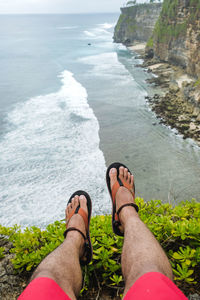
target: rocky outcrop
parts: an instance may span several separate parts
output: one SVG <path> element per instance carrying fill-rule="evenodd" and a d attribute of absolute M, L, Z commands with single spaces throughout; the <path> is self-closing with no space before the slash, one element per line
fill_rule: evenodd
<path fill-rule="evenodd" d="M 158 3 L 152 3 L 148 4 L 140 4 L 128 7 L 121 8 L 121 14 L 118 21 L 114 31 L 114 42 L 118 43 L 122 43 L 126 45 L 129 45 L 136 41 L 146 42 L 152 34 L 154 26 L 158 18 L 162 8 L 162 4 Z"/>
<path fill-rule="evenodd" d="M 153 59 L 145 59 L 145 60 L 142 66 L 148 69 L 148 72 L 153 72 L 156 76 L 147 79 L 147 82 L 156 86 L 159 87 L 160 94 L 156 94 L 152 97 L 147 96 L 146 98 L 151 108 L 156 114 L 161 123 L 171 127 L 177 129 L 177 133 L 180 133 L 184 139 L 189 138 L 193 139 L 200 147 L 200 107 L 197 106 L 195 98 L 191 95 L 198 95 L 198 88 L 195 88 L 193 79 L 185 74 L 184 74 L 183 70 L 176 66 L 166 63 L 162 63 L 154 57 Z"/>
<path fill-rule="evenodd" d="M 192 76 L 196 77 L 196 79 L 200 77 L 200 0 L 164 0 L 162 10 L 159 18 L 156 24 L 153 34 L 152 43 L 152 47 L 148 48 L 153 48 L 154 54 L 156 57 L 163 61 L 177 65 L 185 69 L 186 73 Z"/>
<path fill-rule="evenodd" d="M 0 299 L 5 300 L 16 300 L 18 297 L 22 292 L 28 282 L 28 278 L 27 274 L 21 274 L 21 275 L 14 270 L 12 263 L 12 259 L 14 258 L 14 254 L 10 253 L 11 248 L 12 249 L 13 245 L 7 240 L 3 237 L 0 237 L 0 247 L 4 247 L 4 257 L 0 258 Z"/>
<path fill-rule="evenodd" d="M 172 128 L 176 128 L 185 138 L 189 137 L 193 139 L 200 145 L 200 0 L 164 0 L 162 6 L 158 4 L 151 5 L 151 4 L 136 5 L 131 7 L 121 9 L 122 13 L 115 28 L 114 41 L 129 45 L 131 44 L 135 46 L 136 42 L 147 42 L 145 51 L 143 67 L 148 67 L 148 70 L 156 74 L 157 77 L 152 78 L 148 81 L 164 89 L 164 95 L 157 97 L 152 97 L 149 101 L 152 108 L 157 114 L 161 118 L 161 122 L 171 126 Z"/>

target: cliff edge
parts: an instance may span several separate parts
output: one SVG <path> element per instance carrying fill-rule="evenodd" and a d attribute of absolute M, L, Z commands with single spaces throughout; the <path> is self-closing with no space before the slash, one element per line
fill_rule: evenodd
<path fill-rule="evenodd" d="M 114 42 L 129 45 L 136 41 L 146 42 L 152 34 L 155 24 L 161 12 L 162 4 L 158 3 L 150 3 L 148 4 L 139 4 L 128 7 L 121 8 L 121 14 L 117 23 L 115 27 L 114 34 Z"/>
<path fill-rule="evenodd" d="M 151 42 L 154 53 L 155 56 L 161 60 L 182 67 L 188 75 L 198 78 L 200 77 L 200 0 L 164 0 L 161 13 L 159 18 L 155 26 Z"/>
<path fill-rule="evenodd" d="M 146 44 L 143 67 L 148 68 L 148 72 L 152 72 L 157 76 L 147 80 L 163 89 L 163 95 L 159 95 L 155 94 L 153 98 L 149 97 L 150 105 L 162 122 L 168 125 L 172 128 L 176 128 L 183 138 L 192 138 L 200 147 L 200 0 L 164 0 L 162 4 L 144 4 L 127 7 L 121 9 L 121 14 L 115 29 L 114 38 L 114 42 L 122 43 L 129 46 L 132 45 L 129 49 L 142 54 L 137 51 L 137 42 L 145 42 Z"/>

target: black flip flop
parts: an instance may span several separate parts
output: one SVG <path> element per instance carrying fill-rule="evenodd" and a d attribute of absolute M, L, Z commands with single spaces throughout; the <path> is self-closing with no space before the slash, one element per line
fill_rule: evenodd
<path fill-rule="evenodd" d="M 120 186 L 124 186 L 123 182 L 120 180 L 119 175 L 119 169 L 122 165 L 125 169 L 126 167 L 132 176 L 132 174 L 131 171 L 123 164 L 118 162 L 114 162 L 116 163 L 113 163 L 107 168 L 106 177 L 107 186 L 109 191 L 112 202 L 112 225 L 113 231 L 116 235 L 123 236 L 124 236 L 124 232 L 123 234 L 119 229 L 119 227 L 121 224 L 118 216 L 123 207 L 128 206 L 132 206 L 136 209 L 137 213 L 139 210 L 138 206 L 134 203 L 128 203 L 123 205 L 119 208 L 117 212 L 116 211 L 116 206 L 115 199 L 113 199 L 112 192 L 111 188 L 110 181 L 109 173 L 112 168 L 116 168 L 117 170 L 117 175 L 118 189 Z M 134 195 L 135 193 L 135 184 L 134 186 Z"/>
<path fill-rule="evenodd" d="M 89 229 L 91 216 L 92 208 L 92 202 L 90 197 L 89 194 L 84 191 L 80 190 L 79 190 L 74 193 L 71 196 L 69 200 L 67 205 L 72 202 L 72 197 L 73 199 L 76 195 L 79 196 L 83 195 L 86 197 L 87 201 L 87 207 L 88 211 L 87 222 L 86 222 L 84 214 L 86 213 L 82 210 L 81 209 L 80 205 L 76 208 L 75 212 L 71 215 L 68 221 L 69 223 L 69 221 L 73 215 L 78 213 L 79 214 L 82 216 L 86 227 L 86 236 L 78 229 L 74 227 L 71 227 L 67 229 L 66 230 L 64 233 L 64 237 L 66 237 L 67 233 L 70 231 L 78 231 L 83 237 L 85 241 L 85 246 L 84 244 L 85 250 L 83 256 L 80 260 L 81 265 L 85 265 L 89 264 L 92 259 L 93 251 L 91 242 Z M 66 224 L 66 228 L 67 226 L 69 224 Z"/>

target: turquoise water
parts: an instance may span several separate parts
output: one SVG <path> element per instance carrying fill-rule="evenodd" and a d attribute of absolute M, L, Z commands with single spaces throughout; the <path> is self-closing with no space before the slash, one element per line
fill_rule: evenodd
<path fill-rule="evenodd" d="M 110 213 L 111 204 L 105 183 L 106 166 L 113 161 L 121 161 L 127 164 L 135 176 L 137 195 L 147 200 L 158 198 L 172 203 L 194 197 L 199 200 L 200 182 L 200 150 L 189 140 L 185 141 L 168 128 L 160 125 L 145 101 L 145 96 L 153 91 L 144 80 L 150 76 L 145 71 L 134 66 L 140 62 L 125 47 L 112 43 L 113 29 L 119 15 L 115 14 L 94 15 L 45 15 L 1 16 L 0 21 L 0 93 L 1 97 L 0 106 L 0 223 L 6 225 L 14 224 L 43 226 L 57 219 L 63 219 L 67 199 L 76 189 L 83 189 L 89 192 L 93 200 L 93 214 Z"/>

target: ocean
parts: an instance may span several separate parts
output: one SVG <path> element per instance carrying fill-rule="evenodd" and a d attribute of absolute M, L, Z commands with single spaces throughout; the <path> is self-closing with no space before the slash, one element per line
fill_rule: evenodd
<path fill-rule="evenodd" d="M 63 219 L 66 204 L 71 194 L 80 188 L 90 193 L 93 202 L 93 214 L 109 214 L 111 210 L 111 202 L 106 188 L 105 175 L 107 166 L 114 161 L 120 161 L 126 164 L 134 173 L 136 185 L 136 196 L 144 197 L 145 201 L 159 199 L 173 204 L 183 200 L 195 198 L 200 201 L 200 149 L 190 140 L 185 140 L 169 128 L 160 124 L 155 115 L 149 108 L 144 97 L 153 92 L 153 88 L 144 81 L 152 75 L 135 65 L 141 63 L 136 54 L 131 52 L 123 46 L 112 42 L 113 31 L 119 14 L 89 14 L 87 15 L 1 15 L 0 20 L 0 177 L 0 224 L 10 226 L 17 223 L 23 227 L 34 225 L 43 227 L 56 220 Z"/>

